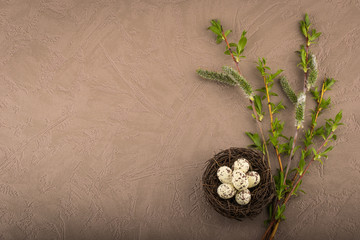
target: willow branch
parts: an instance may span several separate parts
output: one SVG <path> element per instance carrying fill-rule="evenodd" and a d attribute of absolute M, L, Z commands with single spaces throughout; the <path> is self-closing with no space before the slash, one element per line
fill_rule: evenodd
<path fill-rule="evenodd" d="M 255 119 L 257 123 L 257 126 L 260 132 L 263 142 L 265 149 L 266 154 L 269 167 L 271 170 L 271 167 L 269 155 L 268 150 L 266 144 L 265 138 L 261 124 L 257 113 L 255 109 L 254 101 L 250 99 L 251 106 L 254 113 Z M 222 35 L 226 43 L 229 50 L 231 56 L 233 60 L 240 75 L 242 75 L 240 70 L 238 61 L 236 61 L 228 41 L 222 29 Z"/>
<path fill-rule="evenodd" d="M 294 150 L 295 146 L 296 139 L 298 134 L 299 126 L 297 126 L 294 136 L 294 139 L 290 155 L 287 166 L 286 173 L 284 177 L 284 185 L 286 182 L 287 176 L 290 168 L 293 156 L 292 154 Z M 308 73 L 307 69 L 304 69 L 304 79 L 303 92 L 304 96 L 306 96 L 307 88 L 307 83 Z M 306 39 L 306 63 L 308 62 L 308 58 L 309 52 L 308 54 L 309 48 L 309 40 L 307 36 Z"/>

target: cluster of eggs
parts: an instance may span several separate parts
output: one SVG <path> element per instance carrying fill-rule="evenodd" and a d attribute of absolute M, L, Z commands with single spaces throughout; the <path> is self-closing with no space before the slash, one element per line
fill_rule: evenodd
<path fill-rule="evenodd" d="M 252 188 L 256 186 L 260 183 L 260 175 L 255 171 L 249 171 L 250 165 L 246 159 L 242 158 L 235 161 L 232 168 L 225 166 L 220 167 L 217 172 L 218 179 L 223 183 L 218 187 L 217 192 L 220 197 L 224 199 L 229 199 L 235 196 L 236 202 L 241 205 L 245 205 L 249 203 L 251 199 L 251 194 L 248 188 Z"/>

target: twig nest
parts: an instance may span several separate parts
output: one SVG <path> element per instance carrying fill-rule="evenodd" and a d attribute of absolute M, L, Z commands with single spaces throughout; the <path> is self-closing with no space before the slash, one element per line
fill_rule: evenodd
<path fill-rule="evenodd" d="M 246 205 L 250 202 L 251 198 L 251 194 L 249 190 L 250 189 L 246 189 L 239 191 L 236 195 L 235 197 L 236 201 L 239 205 Z"/>
<path fill-rule="evenodd" d="M 236 190 L 232 184 L 227 183 L 223 183 L 218 187 L 217 192 L 220 197 L 224 199 L 228 199 L 234 197 L 235 193 L 236 195 Z"/>
<path fill-rule="evenodd" d="M 226 166 L 223 166 L 219 168 L 217 172 L 218 179 L 223 183 L 231 183 L 232 181 L 232 172 L 231 168 L 230 168 Z"/>
<path fill-rule="evenodd" d="M 232 183 L 237 190 L 240 190 L 247 189 L 249 185 L 249 182 L 247 177 L 245 173 L 238 169 L 239 170 L 234 170 L 233 173 L 232 179 Z"/>
<path fill-rule="evenodd" d="M 246 174 L 248 181 L 248 188 L 252 188 L 256 186 L 260 183 L 260 177 L 259 173 L 258 173 L 255 171 L 250 171 Z"/>
<path fill-rule="evenodd" d="M 225 216 L 234 219 L 241 220 L 246 217 L 252 217 L 258 215 L 272 200 L 275 195 L 275 185 L 269 168 L 263 154 L 256 150 L 244 148 L 229 148 L 218 153 L 206 163 L 207 165 L 202 178 L 203 187 L 206 199 L 216 211 Z M 233 187 L 235 190 L 235 196 L 231 197 L 234 193 L 231 189 L 232 181 L 229 183 L 222 183 L 218 177 L 217 172 L 221 167 L 225 166 L 233 169 L 232 173 L 236 176 L 241 174 L 236 172 L 237 164 L 234 163 L 240 159 L 246 159 L 249 164 L 249 170 L 247 173 L 254 171 L 258 173 L 261 180 L 257 185 L 249 189 L 239 190 Z M 249 202 L 247 202 L 248 197 L 249 191 L 251 196 Z M 223 184 L 228 184 L 231 186 L 224 187 L 227 185 L 219 187 Z M 236 195 L 239 192 L 239 196 Z"/>
<path fill-rule="evenodd" d="M 245 159 L 243 158 L 239 158 L 241 159 L 236 160 L 233 165 L 233 169 L 236 170 L 240 170 L 245 173 L 249 170 L 250 166 L 249 162 Z"/>

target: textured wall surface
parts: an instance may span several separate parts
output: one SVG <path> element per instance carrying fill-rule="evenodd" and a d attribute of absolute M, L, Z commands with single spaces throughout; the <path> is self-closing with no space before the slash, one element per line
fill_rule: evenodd
<path fill-rule="evenodd" d="M 240 65 L 245 76 L 256 87 L 263 85 L 254 63 L 258 57 L 266 57 L 272 69 L 282 68 L 297 91 L 301 89 L 302 73 L 296 66 L 298 58 L 295 52 L 303 42 L 297 22 L 308 12 L 317 30 L 323 32 L 318 44 L 312 48 L 319 58 L 320 77 L 329 76 L 339 80 L 329 95 L 333 98 L 333 105 L 321 119 L 331 117 L 343 108 L 345 126 L 338 131 L 339 138 L 324 165 L 314 164 L 303 182 L 303 189 L 308 193 L 292 200 L 287 209 L 287 220 L 279 226 L 278 239 L 360 239 L 360 165 L 359 156 L 360 110 L 358 106 L 360 86 L 359 62 L 360 46 L 360 4 L 359 0 L 297 1 L 241 1 L 121 0 L 117 1 L 65 0 L 0 0 L 0 239 L 243 239 L 259 239 L 265 229 L 263 222 L 267 214 L 263 213 L 254 219 L 241 222 L 227 219 L 216 213 L 204 200 L 200 181 L 205 161 L 218 151 L 233 146 L 245 147 L 250 143 L 243 132 L 256 130 L 243 94 L 237 89 L 202 80 L 196 75 L 195 70 L 199 67 L 217 70 L 224 64 L 232 65 L 231 59 L 223 54 L 224 46 L 215 45 L 213 34 L 206 30 L 211 18 L 220 18 L 226 29 L 233 29 L 232 40 L 238 39 L 244 29 L 248 31 L 247 57 Z M 286 123 L 286 134 L 294 133 L 293 108 L 284 97 L 284 103 L 289 107 L 286 114 L 279 115 Z"/>

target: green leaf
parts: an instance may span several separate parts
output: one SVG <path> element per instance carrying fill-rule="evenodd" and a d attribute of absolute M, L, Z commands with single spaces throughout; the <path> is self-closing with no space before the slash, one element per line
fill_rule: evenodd
<path fill-rule="evenodd" d="M 293 156 L 294 156 L 296 152 L 301 146 L 296 146 L 294 149 L 294 151 Z M 289 154 L 290 156 L 290 153 Z"/>
<path fill-rule="evenodd" d="M 237 47 L 237 44 L 235 43 L 229 43 L 229 46 L 232 47 Z"/>
<path fill-rule="evenodd" d="M 323 150 L 322 154 L 325 154 L 332 150 L 333 150 L 333 148 L 335 147 L 332 146 L 328 147 L 324 152 Z"/>
<path fill-rule="evenodd" d="M 224 34 L 225 37 L 227 37 L 229 33 L 233 32 L 231 31 L 233 30 L 227 30 Z"/>
<path fill-rule="evenodd" d="M 301 24 L 300 28 L 304 36 L 307 37 L 307 30 L 305 25 L 302 21 Z"/>
<path fill-rule="evenodd" d="M 260 72 L 263 77 L 265 74 L 264 68 L 259 66 L 257 66 L 258 71 Z"/>
<path fill-rule="evenodd" d="M 317 128 L 313 133 L 314 136 L 320 136 L 324 134 L 324 130 L 321 126 L 320 128 Z"/>
<path fill-rule="evenodd" d="M 280 206 L 278 206 L 277 211 L 275 215 L 275 219 L 278 220 L 285 220 L 285 216 L 283 214 L 285 210 L 285 204 L 282 204 L 280 208 Z"/>
<path fill-rule="evenodd" d="M 256 133 L 245 132 L 248 137 L 253 141 L 253 144 L 249 146 L 257 149 L 259 149 L 257 150 L 263 151 L 262 143 L 260 138 L 258 134 Z"/>
<path fill-rule="evenodd" d="M 325 134 L 324 139 L 331 134 L 333 126 L 332 119 L 328 119 L 326 123 L 325 122 L 325 126 L 324 130 Z"/>
<path fill-rule="evenodd" d="M 336 115 L 335 119 L 335 123 L 339 123 L 341 121 L 342 117 L 342 111 L 341 111 Z"/>
<path fill-rule="evenodd" d="M 266 89 L 267 88 L 263 87 L 259 89 L 256 89 L 256 91 L 264 93 L 266 93 Z"/>
<path fill-rule="evenodd" d="M 284 150 L 282 152 L 286 154 L 286 155 L 290 155 L 291 150 L 293 141 L 293 137 L 290 137 L 286 143 L 278 145 Z"/>
<path fill-rule="evenodd" d="M 241 49 L 242 50 L 244 50 L 245 46 L 247 42 L 247 38 L 246 37 L 242 37 L 239 41 L 238 48 L 240 49 L 240 53 L 242 53 Z"/>
<path fill-rule="evenodd" d="M 283 72 L 282 68 L 281 70 L 280 68 L 276 73 L 272 74 L 271 75 L 271 79 L 272 79 L 276 78 L 279 74 Z"/>
<path fill-rule="evenodd" d="M 298 166 L 298 171 L 299 175 L 302 175 L 304 171 L 305 163 L 306 165 L 305 160 L 307 154 L 306 152 L 308 151 L 302 150 L 301 155 L 301 156 Z"/>
<path fill-rule="evenodd" d="M 254 101 L 255 109 L 257 113 L 259 116 L 259 121 L 261 121 L 263 117 L 264 113 L 262 111 L 262 100 L 260 96 L 256 95 L 254 97 Z"/>
<path fill-rule="evenodd" d="M 215 26 L 220 27 L 221 25 L 220 21 L 216 19 L 212 19 L 211 22 L 212 25 Z"/>
<path fill-rule="evenodd" d="M 274 205 L 270 204 L 268 206 L 268 214 L 269 218 L 265 221 L 265 225 L 269 224 L 271 222 L 273 214 L 273 206 Z"/>
<path fill-rule="evenodd" d="M 323 163 L 321 159 L 321 155 L 317 153 L 315 149 L 313 148 L 312 147 L 312 151 L 314 155 L 314 160 L 317 161 L 319 161 L 322 165 Z M 328 157 L 326 155 L 323 156 Z"/>
<path fill-rule="evenodd" d="M 314 99 L 317 101 L 320 99 L 320 91 L 319 93 L 317 86 L 314 90 L 310 90 L 310 91 L 312 94 Z"/>
<path fill-rule="evenodd" d="M 313 28 L 311 36 L 309 36 L 309 40 L 312 41 L 313 41 L 318 38 L 321 34 L 321 32 L 316 32 L 315 28 L 314 30 Z"/>
<path fill-rule="evenodd" d="M 212 31 L 214 33 L 219 36 L 222 36 L 221 30 L 214 26 L 210 26 L 208 29 Z"/>
<path fill-rule="evenodd" d="M 301 65 L 305 73 L 307 70 L 306 54 L 306 51 L 303 45 L 302 45 L 300 50 L 299 52 L 301 61 L 300 65 Z"/>
<path fill-rule="evenodd" d="M 330 97 L 326 99 L 322 99 L 321 104 L 320 102 L 319 106 L 321 109 L 325 109 L 328 108 L 331 103 L 331 99 Z"/>
<path fill-rule="evenodd" d="M 226 55 L 230 55 L 230 50 L 227 50 L 223 53 Z"/>
<path fill-rule="evenodd" d="M 301 179 L 299 183 L 298 183 L 294 189 L 294 190 L 292 194 L 293 195 L 297 195 L 298 188 L 299 188 L 302 183 L 302 181 Z"/>
<path fill-rule="evenodd" d="M 310 20 L 308 15 L 306 12 L 305 17 L 306 18 L 304 18 L 306 26 L 308 26 L 309 28 L 310 24 Z"/>
<path fill-rule="evenodd" d="M 310 129 L 308 129 L 305 134 L 304 143 L 305 147 L 306 147 L 310 146 L 313 142 L 312 141 L 312 137 Z"/>
<path fill-rule="evenodd" d="M 275 137 L 270 135 L 269 137 L 270 141 L 275 148 L 278 144 L 278 139 Z"/>
<path fill-rule="evenodd" d="M 259 135 L 256 133 L 253 134 L 249 132 L 246 132 L 246 135 L 250 137 L 250 138 L 254 143 L 256 146 L 260 146 L 262 145 Z"/>
<path fill-rule="evenodd" d="M 241 37 L 241 38 L 245 37 L 245 36 L 247 32 L 245 31 L 243 31 Z"/>
<path fill-rule="evenodd" d="M 311 149 L 315 157 L 316 155 L 317 157 L 317 153 L 314 147 L 311 148 Z"/>
<path fill-rule="evenodd" d="M 288 185 L 284 184 L 284 172 L 282 172 L 278 169 L 277 175 L 274 175 L 274 180 L 276 188 L 276 192 L 278 200 L 280 200 L 284 197 L 285 191 L 286 193 L 285 189 L 288 188 Z"/>
<path fill-rule="evenodd" d="M 337 81 L 332 78 L 328 78 L 325 80 L 324 87 L 325 91 L 330 90 L 331 90 L 331 86 Z"/>
<path fill-rule="evenodd" d="M 218 29 L 219 29 L 220 33 L 222 31 L 222 27 L 220 21 L 216 19 L 215 19 L 211 20 L 212 27 L 213 26 Z"/>
<path fill-rule="evenodd" d="M 275 106 L 274 104 L 274 107 L 272 109 L 272 114 L 278 113 L 281 109 L 285 109 L 285 108 L 282 103 L 281 101 L 280 103 L 279 103 Z"/>

